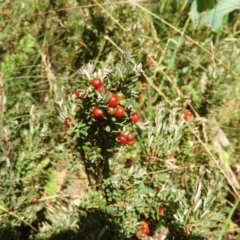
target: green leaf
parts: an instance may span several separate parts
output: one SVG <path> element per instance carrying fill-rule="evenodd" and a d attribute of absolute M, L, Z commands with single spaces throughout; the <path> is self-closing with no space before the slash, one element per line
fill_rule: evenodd
<path fill-rule="evenodd" d="M 216 5 L 216 1 L 214 0 L 209 0 L 205 1 L 201 0 L 197 0 L 197 9 L 199 13 L 200 11 L 200 13 L 205 11 L 207 10 L 211 10 Z"/>
<path fill-rule="evenodd" d="M 58 181 L 57 177 L 58 173 L 56 170 L 52 170 L 50 173 L 49 179 L 44 189 L 45 189 L 45 191 L 48 196 L 55 195 L 57 194 Z"/>
<path fill-rule="evenodd" d="M 240 0 L 229 0 L 227 1 L 223 0 L 219 0 L 215 7 L 209 11 L 202 13 L 198 10 L 202 11 L 202 6 L 199 5 L 199 1 L 195 0 L 192 4 L 191 6 L 190 15 L 192 21 L 195 27 L 197 27 L 203 25 L 209 25 L 212 27 L 213 31 L 217 32 L 221 29 L 224 24 L 224 21 L 229 13 L 237 9 L 240 9 Z M 210 4 L 209 7 L 211 7 Z"/>
<path fill-rule="evenodd" d="M 80 134 L 84 136 L 85 137 L 89 136 L 88 135 L 88 133 L 86 131 L 82 130 L 80 130 Z"/>
<path fill-rule="evenodd" d="M 108 132 L 112 131 L 111 130 L 110 126 L 106 126 L 105 130 Z"/>
<path fill-rule="evenodd" d="M 116 208 L 114 206 L 110 205 L 106 207 L 106 211 L 107 213 L 112 214 L 116 213 Z"/>

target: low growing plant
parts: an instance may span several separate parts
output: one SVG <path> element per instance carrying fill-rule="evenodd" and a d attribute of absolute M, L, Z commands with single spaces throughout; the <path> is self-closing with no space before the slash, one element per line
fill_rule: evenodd
<path fill-rule="evenodd" d="M 223 189 L 222 176 L 209 168 L 209 158 L 189 129 L 189 124 L 194 129 L 201 129 L 201 123 L 190 110 L 185 110 L 185 106 L 178 98 L 170 105 L 163 100 L 152 109 L 154 118 L 149 122 L 143 109 L 139 109 L 139 95 L 145 91 L 141 79 L 143 71 L 141 65 L 132 63 L 133 59 L 130 52 L 125 52 L 120 60 L 114 65 L 94 71 L 93 65 L 88 64 L 79 70 L 79 78 L 71 81 L 69 100 L 67 104 L 59 101 L 63 123 L 69 128 L 68 133 L 75 141 L 75 146 L 79 152 L 88 175 L 89 182 L 93 189 L 88 196 L 81 199 L 81 211 L 102 212 L 104 221 L 98 231 L 102 234 L 111 234 L 112 238 L 120 236 L 142 238 L 146 236 L 152 236 L 164 227 L 169 229 L 169 239 L 176 237 L 180 239 L 202 239 L 209 234 L 209 230 L 215 227 L 217 223 L 223 221 L 224 217 L 218 210 L 223 206 L 222 196 L 216 197 L 218 192 Z M 190 145 L 196 145 L 196 149 L 203 155 L 196 158 L 193 164 L 186 162 Z M 84 237 L 84 230 L 81 231 Z"/>

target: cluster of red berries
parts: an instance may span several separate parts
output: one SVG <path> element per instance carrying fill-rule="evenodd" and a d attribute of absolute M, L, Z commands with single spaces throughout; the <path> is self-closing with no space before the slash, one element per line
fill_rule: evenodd
<path fill-rule="evenodd" d="M 125 95 L 121 92 L 113 93 L 108 92 L 108 90 L 103 87 L 102 80 L 98 78 L 94 78 L 91 80 L 91 84 L 95 89 L 96 90 L 101 93 L 109 93 L 110 97 L 108 100 L 107 105 L 107 111 L 108 115 L 112 116 L 116 116 L 117 118 L 121 118 L 125 116 L 126 116 L 126 110 L 124 106 L 126 105 L 126 99 Z M 121 133 L 118 135 L 116 140 L 121 144 L 126 144 L 130 146 L 134 145 L 135 141 L 135 134 L 130 132 L 126 134 Z M 93 108 L 92 113 L 95 119 L 99 121 L 103 120 L 105 116 L 103 109 L 97 106 Z M 132 112 L 129 117 L 132 123 L 136 123 L 141 119 L 140 114 L 136 112 Z M 83 100 L 84 98 L 83 94 L 80 90 L 76 90 L 74 95 L 76 99 L 80 99 Z M 65 126 L 70 126 L 72 120 L 70 117 L 66 117 L 64 121 Z"/>
<path fill-rule="evenodd" d="M 184 118 L 185 121 L 189 121 L 193 116 L 193 113 L 189 110 L 188 109 L 185 113 Z"/>
<path fill-rule="evenodd" d="M 141 224 L 140 224 L 138 232 L 136 234 L 137 237 L 140 238 L 144 238 L 146 236 L 153 236 L 155 232 L 155 228 L 153 224 L 148 220 L 144 217 L 142 217 L 141 220 Z M 165 208 L 162 206 L 160 206 L 159 209 L 159 215 L 164 216 L 165 212 Z"/>
<path fill-rule="evenodd" d="M 133 146 L 135 143 L 135 134 L 131 132 L 130 132 L 126 134 L 120 133 L 117 137 L 117 141 L 121 144 L 125 145 L 126 144 L 130 146 Z"/>
<path fill-rule="evenodd" d="M 153 226 L 151 226 L 151 223 L 147 220 L 143 220 L 141 223 L 140 227 L 139 225 L 139 230 L 136 234 L 137 237 L 142 238 L 146 236 L 153 236 L 154 234 L 154 230 L 155 230 Z"/>
<path fill-rule="evenodd" d="M 126 103 L 126 99 L 124 94 L 121 92 L 117 92 L 119 93 L 109 93 L 111 94 L 110 99 L 109 98 L 107 105 L 108 103 L 107 111 L 109 115 L 118 117 L 119 118 L 123 117 L 126 115 L 126 111 L 124 107 L 123 107 Z M 101 79 L 97 78 L 93 78 L 91 82 L 92 86 L 99 92 L 104 91 L 106 94 L 107 90 L 102 86 L 102 83 Z M 104 114 L 103 110 L 97 107 L 96 106 L 93 110 L 93 115 L 97 120 L 101 120 L 104 118 Z M 135 123 L 140 120 L 140 116 L 138 113 L 134 112 L 135 113 L 132 113 L 130 117 L 131 121 Z"/>

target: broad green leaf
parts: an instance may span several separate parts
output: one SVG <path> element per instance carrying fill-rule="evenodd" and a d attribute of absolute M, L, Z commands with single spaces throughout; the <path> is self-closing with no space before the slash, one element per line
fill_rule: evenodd
<path fill-rule="evenodd" d="M 219 0 L 215 7 L 209 11 L 203 12 L 199 12 L 199 8 L 200 9 L 202 10 L 202 6 L 199 6 L 199 1 L 196 0 L 192 2 L 190 13 L 191 20 L 192 20 L 195 27 L 197 27 L 203 25 L 209 25 L 212 27 L 213 31 L 218 32 L 222 27 L 229 13 L 237 9 L 240 9 L 240 0 L 229 0 L 227 1 L 223 0 Z M 207 5 L 206 8 L 208 8 Z"/>

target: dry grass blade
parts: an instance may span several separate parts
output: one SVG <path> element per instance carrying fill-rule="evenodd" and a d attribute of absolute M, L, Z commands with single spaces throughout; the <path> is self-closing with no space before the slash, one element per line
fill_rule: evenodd
<path fill-rule="evenodd" d="M 53 90 L 53 84 L 56 78 L 52 71 L 51 63 L 50 63 L 49 59 L 46 54 L 42 52 L 41 54 L 41 58 L 44 68 L 47 78 L 49 85 L 49 94 L 51 97 Z"/>
<path fill-rule="evenodd" d="M 123 31 L 126 31 L 122 25 L 116 20 L 118 19 L 116 19 L 111 15 L 113 14 L 111 14 L 100 4 L 99 4 L 97 0 L 93 0 L 97 5 L 98 6 L 109 16 L 114 23 L 116 23 L 116 25 L 120 27 Z"/>

